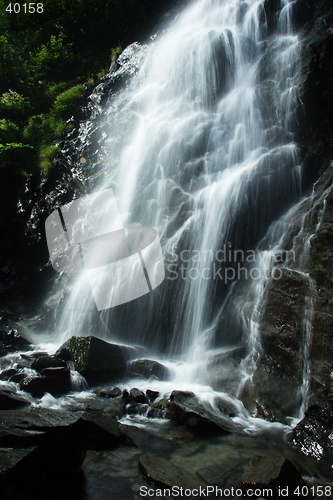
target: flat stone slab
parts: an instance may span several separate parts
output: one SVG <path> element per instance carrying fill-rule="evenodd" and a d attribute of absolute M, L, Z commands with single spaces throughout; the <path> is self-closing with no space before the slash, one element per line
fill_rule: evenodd
<path fill-rule="evenodd" d="M 0 410 L 12 410 L 25 406 L 30 405 L 30 402 L 22 397 L 16 395 L 4 390 L 0 390 Z"/>
<path fill-rule="evenodd" d="M 242 479 L 245 489 L 255 486 L 261 488 L 272 488 L 276 495 L 279 490 L 288 488 L 289 490 L 288 498 L 298 498 L 292 494 L 298 486 L 301 488 L 306 485 L 301 475 L 293 464 L 289 460 L 282 456 L 273 455 L 264 457 L 256 456 L 250 460 L 248 469 L 243 475 Z"/>
<path fill-rule="evenodd" d="M 236 427 L 231 420 L 221 414 L 222 415 L 217 415 L 204 408 L 193 392 L 173 391 L 170 397 L 171 404 L 170 407 L 170 411 L 171 417 L 179 420 L 191 429 L 193 433 L 203 435 L 216 435 L 236 431 Z"/>
<path fill-rule="evenodd" d="M 157 486 L 171 488 L 175 486 L 183 487 L 185 489 L 196 489 L 202 486 L 197 476 L 173 464 L 169 461 L 163 458 L 145 455 L 145 456 L 140 457 L 138 467 L 148 482 L 152 482 Z"/>
<path fill-rule="evenodd" d="M 33 407 L 26 407 L 24 408 L 19 408 L 14 411 L 10 410 L 3 410 L 0 415 L 1 416 L 0 425 L 0 446 L 9 447 L 13 446 L 17 447 L 38 444 L 46 433 L 48 431 L 59 426 L 67 426 L 72 424 L 79 419 L 83 412 L 79 411 L 75 412 Z"/>

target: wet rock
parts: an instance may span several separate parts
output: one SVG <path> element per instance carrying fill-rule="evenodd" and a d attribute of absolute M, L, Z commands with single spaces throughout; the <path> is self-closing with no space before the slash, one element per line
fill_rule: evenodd
<path fill-rule="evenodd" d="M 126 413 L 126 408 L 125 410 L 127 398 L 127 393 L 126 393 L 112 399 L 112 411 L 118 418 Z"/>
<path fill-rule="evenodd" d="M 104 412 L 113 417 L 121 418 L 126 412 L 127 393 L 118 396 L 113 398 L 99 398 L 90 399 L 88 404 L 86 406 L 86 410 L 88 411 L 104 413 Z"/>
<path fill-rule="evenodd" d="M 95 411 L 88 411 L 83 414 L 80 421 L 80 425 L 85 436 L 86 443 L 86 447 L 90 449 L 108 449 L 113 448 L 124 441 L 124 436 L 120 431 L 117 419 L 113 416 L 107 413 L 102 413 Z"/>
<path fill-rule="evenodd" d="M 253 415 L 273 421 L 277 420 L 282 422 L 287 423 L 286 417 L 296 415 L 299 410 L 301 399 L 300 388 L 302 384 L 303 343 L 305 337 L 304 320 L 307 304 L 306 299 L 310 292 L 309 283 L 305 275 L 290 270 L 282 269 L 281 278 L 267 285 L 265 309 L 260 326 L 261 354 L 251 384 L 245 385 L 241 394 L 241 399 L 245 406 Z"/>
<path fill-rule="evenodd" d="M 146 456 L 141 456 L 138 465 L 139 469 L 148 482 L 153 482 L 158 487 L 166 487 L 170 488 L 176 485 L 185 489 L 190 489 L 192 490 L 200 487 L 200 482 L 197 476 L 173 464 L 169 461 L 163 458 L 152 456 Z"/>
<path fill-rule="evenodd" d="M 170 402 L 164 398 L 154 402 L 146 415 L 150 418 L 171 418 L 172 414 L 170 411 Z"/>
<path fill-rule="evenodd" d="M 332 400 L 324 405 L 313 405 L 305 412 L 305 416 L 297 425 L 294 429 L 289 439 L 293 446 L 297 448 L 305 456 L 311 458 L 318 465 L 324 477 L 328 480 L 333 482 L 333 472 L 332 468 L 333 460 L 333 421 L 332 417 L 333 413 L 333 403 Z"/>
<path fill-rule="evenodd" d="M 49 355 L 47 352 L 43 351 L 36 351 L 38 352 L 26 353 L 21 353 L 20 355 L 23 359 L 28 361 L 31 362 L 36 359 L 42 357 L 48 357 Z"/>
<path fill-rule="evenodd" d="M 220 465 L 213 465 L 201 468 L 197 473 L 199 478 L 203 480 L 204 483 L 215 486 L 219 488 L 229 488 L 242 489 L 242 483 L 241 479 L 244 471 L 240 465 L 226 471 L 225 471 L 223 467 L 219 464 Z"/>
<path fill-rule="evenodd" d="M 156 436 L 145 428 L 124 424 L 120 424 L 119 428 L 121 433 L 129 439 L 129 441 L 137 446 L 139 446 L 154 438 Z"/>
<path fill-rule="evenodd" d="M 192 432 L 196 434 L 207 435 L 221 434 L 235 430 L 233 424 L 225 417 L 216 415 L 202 406 L 195 394 L 191 392 L 173 391 L 170 397 L 171 404 L 170 407 L 170 414 L 172 419 L 179 420 L 184 424 L 190 428 Z"/>
<path fill-rule="evenodd" d="M 37 359 L 31 364 L 31 368 L 36 370 L 40 372 L 45 369 L 50 368 L 65 368 L 66 366 L 66 361 L 65 363 L 62 359 L 55 357 L 57 356 L 44 356 Z"/>
<path fill-rule="evenodd" d="M 59 348 L 56 354 L 61 359 L 65 361 L 69 360 L 73 362 L 75 370 L 81 373 L 89 383 L 95 383 L 109 379 L 117 375 L 124 373 L 126 369 L 126 364 L 131 358 L 135 357 L 136 352 L 135 348 L 115 344 L 111 344 L 95 337 L 73 337 Z"/>
<path fill-rule="evenodd" d="M 134 388 L 130 390 L 130 398 L 136 402 L 139 403 L 145 404 L 146 402 L 146 397 L 144 393 L 140 390 L 136 388 Z"/>
<path fill-rule="evenodd" d="M 0 328 L 0 355 L 4 355 L 10 352 L 14 352 L 18 350 L 22 350 L 26 349 L 27 350 L 32 347 L 32 344 L 18 333 L 17 329 L 12 329 Z"/>
<path fill-rule="evenodd" d="M 67 379 L 70 379 L 71 373 L 69 368 L 65 367 L 48 367 L 50 368 L 45 368 L 41 370 L 41 375 L 45 376 L 46 377 L 59 377 Z"/>
<path fill-rule="evenodd" d="M 4 382 L 0 385 L 0 389 L 3 393 L 10 394 L 15 394 L 17 391 L 17 389 L 15 385 L 9 382 Z"/>
<path fill-rule="evenodd" d="M 0 410 L 12 410 L 31 404 L 28 400 L 4 390 L 0 389 Z"/>
<path fill-rule="evenodd" d="M 3 371 L 0 375 L 0 380 L 8 380 L 13 376 L 17 374 L 18 372 L 17 370 L 12 368 L 13 369 L 8 369 Z"/>
<path fill-rule="evenodd" d="M 254 484 L 256 488 L 272 488 L 273 492 L 274 498 L 280 498 L 279 491 L 284 490 L 286 498 L 298 498 L 298 496 L 293 494 L 297 487 L 307 486 L 299 472 L 291 462 L 282 456 L 265 456 L 267 457 L 256 456 L 250 460 L 248 469 L 243 475 L 242 479 L 244 488 L 249 488 L 253 489 Z"/>
<path fill-rule="evenodd" d="M 150 402 L 155 400 L 159 395 L 159 393 L 158 391 L 154 391 L 149 389 L 146 391 L 146 395 L 147 397 Z"/>
<path fill-rule="evenodd" d="M 215 399 L 215 403 L 217 407 L 221 412 L 229 417 L 236 416 L 239 412 L 239 411 L 237 407 L 233 402 L 228 399 L 221 396 L 220 396 L 216 398 Z"/>
<path fill-rule="evenodd" d="M 246 348 L 245 346 L 241 346 L 239 347 L 235 347 L 221 353 L 217 354 L 210 358 L 209 362 L 212 366 L 222 364 L 224 364 L 226 360 L 230 360 L 230 359 L 238 361 L 240 361 L 245 357 L 246 353 Z"/>
<path fill-rule="evenodd" d="M 52 410 L 43 408 L 29 407 L 19 408 L 14 411 L 10 410 L 1 410 L 0 433 L 0 446 L 5 447 L 24 447 L 39 444 L 47 432 L 58 426 L 66 426 L 70 425 L 79 419 L 83 412 L 81 411 L 73 412 L 68 410 L 65 412 L 61 410 Z"/>
<path fill-rule="evenodd" d="M 58 428 L 56 433 L 47 435 L 39 446 L 21 460 L 1 478 L 0 485 L 3 499 L 23 498 L 32 499 L 38 499 L 45 498 L 45 492 L 49 490 L 52 491 L 60 487 L 65 487 L 66 483 L 70 481 L 83 462 L 85 457 L 85 437 L 80 423 L 64 428 Z"/>
<path fill-rule="evenodd" d="M 142 375 L 146 378 L 156 377 L 160 380 L 166 380 L 169 374 L 169 370 L 162 364 L 156 361 L 147 359 L 138 359 L 131 362 L 130 367 L 130 371 L 136 374 Z"/>
<path fill-rule="evenodd" d="M 59 396 L 63 395 L 67 393 L 71 390 L 71 385 L 70 378 L 66 377 L 48 376 L 42 376 L 44 377 L 28 378 L 23 380 L 20 385 L 20 388 L 25 391 L 30 393 L 33 396 L 37 398 L 41 398 L 45 393 L 49 393 L 54 396 Z"/>
<path fill-rule="evenodd" d="M 146 414 L 148 409 L 148 405 L 134 402 L 131 402 L 126 408 L 126 412 L 130 415 L 144 415 Z"/>
<path fill-rule="evenodd" d="M 105 398 L 114 398 L 122 395 L 122 392 L 120 388 L 119 387 L 115 387 L 111 389 L 98 389 L 93 392 L 95 392 L 97 396 Z"/>
<path fill-rule="evenodd" d="M 14 375 L 10 378 L 10 382 L 11 381 L 15 383 L 19 383 L 26 378 L 27 378 L 27 375 L 24 373 L 21 372 Z"/>
<path fill-rule="evenodd" d="M 20 460 L 31 452 L 34 448 L 20 449 L 2 448 L 0 451 L 0 474 L 2 474 L 15 466 L 18 462 Z"/>

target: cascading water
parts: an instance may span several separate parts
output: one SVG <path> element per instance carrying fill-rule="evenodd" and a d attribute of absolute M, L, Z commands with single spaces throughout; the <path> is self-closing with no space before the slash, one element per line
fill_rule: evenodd
<path fill-rule="evenodd" d="M 60 343 L 73 335 L 96 335 L 111 341 L 146 346 L 151 357 L 182 360 L 184 364 L 174 370 L 181 381 L 210 383 L 205 374 L 205 368 L 211 356 L 228 348 L 247 344 L 247 356 L 242 363 L 237 387 L 254 373 L 258 351 L 258 332 L 265 282 L 261 279 L 244 281 L 247 307 L 229 306 L 233 282 L 250 272 L 250 259 L 261 240 L 271 245 L 255 259 L 259 272 L 270 259 L 269 251 L 278 247 L 280 235 L 273 242 L 263 239 L 272 223 L 297 201 L 301 194 L 301 174 L 293 132 L 298 83 L 299 41 L 292 29 L 292 1 L 283 0 L 275 20 L 274 33 L 267 23 L 264 0 L 197 0 L 189 5 L 166 32 L 155 39 L 149 47 L 133 47 L 141 67 L 126 89 L 112 96 L 107 114 L 108 123 L 103 172 L 94 189 L 113 188 L 124 225 L 141 225 L 154 227 L 159 234 L 165 257 L 166 279 L 155 291 L 133 302 L 98 313 L 85 274 L 66 283 L 66 295 L 56 312 L 58 324 L 56 343 Z M 81 128 L 83 142 L 87 124 Z"/>

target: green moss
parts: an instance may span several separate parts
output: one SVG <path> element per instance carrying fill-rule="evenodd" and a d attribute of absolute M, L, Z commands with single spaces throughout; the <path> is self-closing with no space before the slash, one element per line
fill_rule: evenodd
<path fill-rule="evenodd" d="M 72 337 L 69 341 L 68 345 L 71 355 L 72 360 L 74 364 L 75 370 L 81 371 L 85 368 L 89 351 L 90 337 Z"/>
<path fill-rule="evenodd" d="M 80 103 L 83 99 L 85 91 L 84 87 L 81 85 L 77 85 L 59 94 L 55 101 L 53 108 L 51 112 L 54 116 L 59 117 L 63 117 L 65 118 L 69 116 L 77 110 Z"/>
<path fill-rule="evenodd" d="M 114 63 L 122 51 L 122 47 L 120 43 L 117 47 L 112 48 L 111 53 L 111 59 Z"/>
<path fill-rule="evenodd" d="M 52 162 L 51 164 L 52 161 L 56 156 L 59 152 L 60 148 L 58 146 L 54 145 L 42 145 L 39 152 L 39 161 L 40 167 L 42 171 L 44 174 L 48 174 L 53 167 Z"/>

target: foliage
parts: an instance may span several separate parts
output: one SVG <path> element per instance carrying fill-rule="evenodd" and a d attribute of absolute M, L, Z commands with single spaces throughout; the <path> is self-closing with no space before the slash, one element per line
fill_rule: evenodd
<path fill-rule="evenodd" d="M 40 147 L 39 156 L 40 168 L 42 169 L 43 173 L 47 174 L 53 167 L 51 162 L 56 156 L 59 152 L 59 148 L 58 146 L 50 145 L 43 145 Z"/>
<path fill-rule="evenodd" d="M 91 85 L 109 70 L 110 60 L 115 61 L 124 46 L 138 39 L 142 31 L 147 31 L 147 21 L 155 19 L 156 13 L 172 0 L 141 0 L 137 2 L 130 0 L 43 0 L 43 13 L 25 14 L 23 6 L 30 3 L 20 2 L 20 14 L 6 12 L 9 0 L 0 0 L 0 205 L 0 224 L 5 220 L 12 221 L 19 198 L 24 191 L 27 177 L 34 179 L 34 185 L 38 185 L 40 176 L 53 175 L 52 162 L 59 149 L 57 144 L 74 126 L 67 120 L 79 109 L 85 93 L 84 81 Z"/>
<path fill-rule="evenodd" d="M 0 116 L 3 116 L 5 118 L 17 119 L 24 118 L 28 111 L 30 104 L 30 100 L 17 92 L 10 89 L 9 88 L 8 92 L 3 93 L 0 99 Z"/>
<path fill-rule="evenodd" d="M 120 43 L 117 47 L 112 48 L 111 53 L 111 59 L 114 63 L 115 62 L 117 58 L 120 54 L 122 51 L 122 47 Z"/>
<path fill-rule="evenodd" d="M 7 143 L 12 141 L 13 140 L 15 141 L 19 139 L 20 135 L 19 128 L 16 124 L 6 119 L 0 119 L 0 142 L 3 143 Z"/>
<path fill-rule="evenodd" d="M 73 112 L 78 108 L 78 104 L 82 101 L 85 91 L 83 85 L 77 85 L 65 91 L 58 95 L 55 101 L 54 105 L 52 109 L 52 113 L 56 116 L 61 116 L 66 117 Z"/>

